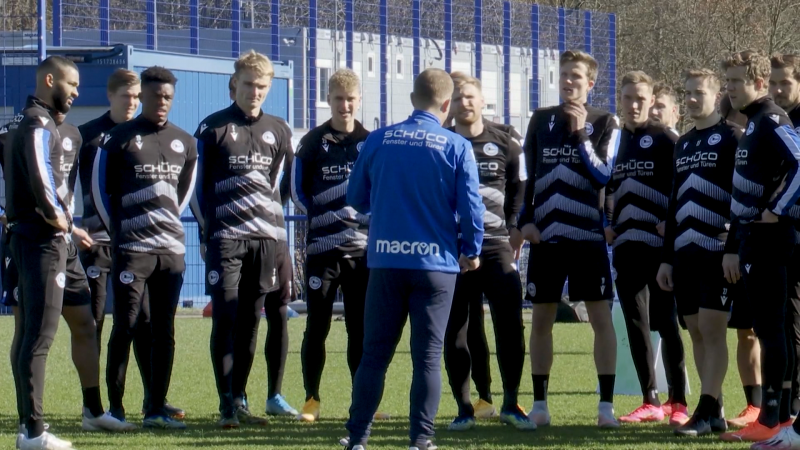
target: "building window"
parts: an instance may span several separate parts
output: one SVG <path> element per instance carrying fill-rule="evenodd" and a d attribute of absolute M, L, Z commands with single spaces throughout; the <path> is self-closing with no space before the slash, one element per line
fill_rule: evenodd
<path fill-rule="evenodd" d="M 327 98 L 328 100 L 328 90 L 329 84 L 328 82 L 332 74 L 332 69 L 329 67 L 318 67 L 317 72 L 318 70 L 317 78 L 318 106 L 324 107 L 328 107 Z"/>
<path fill-rule="evenodd" d="M 404 78 L 403 55 L 398 55 L 396 61 L 396 76 L 399 80 Z"/>
<path fill-rule="evenodd" d="M 550 69 L 549 74 L 549 84 L 552 89 L 555 85 L 554 74 L 554 70 L 552 69 Z"/>
<path fill-rule="evenodd" d="M 368 77 L 375 77 L 375 64 L 374 66 L 375 57 L 374 53 L 369 53 L 367 57 L 367 71 Z"/>

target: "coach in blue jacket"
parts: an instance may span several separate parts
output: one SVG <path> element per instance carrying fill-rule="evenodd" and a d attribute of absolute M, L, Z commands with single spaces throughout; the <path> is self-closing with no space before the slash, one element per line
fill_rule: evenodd
<path fill-rule="evenodd" d="M 411 347 L 413 366 L 410 413 L 410 450 L 425 450 L 433 432 L 433 426 L 441 395 L 441 354 L 457 273 L 477 269 L 482 241 L 484 208 L 479 191 L 477 168 L 470 143 L 462 137 L 441 127 L 449 112 L 453 84 L 449 75 L 441 69 L 427 69 L 415 79 L 411 100 L 415 110 L 407 121 L 372 132 L 366 140 L 349 179 L 347 202 L 358 211 L 371 214 L 367 261 L 370 272 L 365 309 L 365 330 L 363 356 L 355 377 L 348 429 L 350 433 L 347 449 L 360 450 L 365 449 L 372 419 L 382 397 L 385 374 L 409 315 L 411 323 Z"/>

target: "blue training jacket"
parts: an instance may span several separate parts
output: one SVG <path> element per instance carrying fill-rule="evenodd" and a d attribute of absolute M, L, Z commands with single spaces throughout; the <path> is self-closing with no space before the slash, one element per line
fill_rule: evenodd
<path fill-rule="evenodd" d="M 471 144 L 464 138 L 441 127 L 439 120 L 433 114 L 416 110 L 406 121 L 371 132 L 365 143 L 350 175 L 346 201 L 360 213 L 371 213 L 367 261 L 369 268 L 413 269 L 451 273 L 459 273 L 458 258 L 460 253 L 470 256 L 479 255 L 484 233 L 483 224 L 484 206 L 480 195 L 477 168 Z M 462 237 L 459 242 L 459 217 Z"/>

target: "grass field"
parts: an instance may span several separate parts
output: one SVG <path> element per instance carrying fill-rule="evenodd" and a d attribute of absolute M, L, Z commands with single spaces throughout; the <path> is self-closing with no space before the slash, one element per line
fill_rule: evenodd
<path fill-rule="evenodd" d="M 215 428 L 217 398 L 208 349 L 211 324 L 209 319 L 181 318 L 177 320 L 176 355 L 169 400 L 187 411 L 188 430 L 180 432 L 140 430 L 124 436 L 82 432 L 80 425 L 81 394 L 77 375 L 71 363 L 68 328 L 63 320 L 49 357 L 45 401 L 46 420 L 58 436 L 72 441 L 77 449 L 162 449 L 185 448 L 210 449 L 335 449 L 339 438 L 346 435 L 344 427 L 350 402 L 350 381 L 346 363 L 344 322 L 334 322 L 328 341 L 328 358 L 322 384 L 322 420 L 314 424 L 302 424 L 287 418 L 273 419 L 267 428 L 244 427 L 237 430 L 223 431 Z M 597 397 L 594 393 L 596 379 L 592 356 L 592 334 L 589 325 L 561 324 L 555 328 L 555 363 L 552 373 L 549 399 L 554 426 L 523 434 L 493 421 L 480 423 L 477 429 L 464 433 L 447 432 L 446 427 L 456 411 L 449 387 L 443 382 L 443 399 L 438 415 L 436 443 L 443 449 L 678 449 L 749 448 L 745 445 L 725 445 L 716 438 L 689 440 L 674 437 L 667 425 L 646 425 L 626 426 L 615 432 L 602 432 L 595 427 Z M 381 410 L 392 414 L 393 420 L 375 423 L 369 449 L 407 449 L 408 394 L 411 378 L 409 348 L 407 334 L 400 345 L 389 371 Z M 299 410 L 304 399 L 299 352 L 305 319 L 290 319 L 290 349 L 283 390 L 284 396 Z M 0 449 L 13 448 L 16 424 L 13 384 L 5 350 L 0 365 Z M 725 386 L 727 415 L 737 414 L 745 404 L 735 365 L 735 334 L 731 333 L 729 339 L 731 361 Z M 248 387 L 252 411 L 262 413 L 266 395 L 266 367 L 263 354 L 258 353 Z M 138 408 L 142 401 L 140 376 L 131 355 L 126 396 L 129 421 L 139 424 Z M 688 335 L 684 334 L 693 395 L 689 397 L 690 408 L 697 403 L 699 386 L 688 342 Z M 527 356 L 519 400 L 524 408 L 531 408 L 532 392 Z M 615 404 L 617 415 L 629 412 L 641 402 L 641 398 L 616 396 Z M 0 317 L 0 343 L 11 343 L 13 325 L 11 317 Z M 499 370 L 493 357 L 493 390 L 497 402 L 502 398 Z M 262 322 L 258 346 L 263 350 L 266 322 Z M 107 399 L 105 384 L 101 380 L 104 403 Z M 104 342 L 108 340 L 109 322 Z"/>

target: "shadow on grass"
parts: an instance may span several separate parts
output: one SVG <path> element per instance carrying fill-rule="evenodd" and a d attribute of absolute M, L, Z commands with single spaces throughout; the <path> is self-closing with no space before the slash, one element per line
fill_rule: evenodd
<path fill-rule="evenodd" d="M 716 442 L 716 436 L 692 441 L 675 437 L 672 433 L 672 429 L 664 425 L 627 426 L 616 430 L 601 430 L 594 426 L 570 424 L 544 427 L 532 432 L 519 432 L 496 421 L 481 421 L 476 429 L 465 432 L 450 432 L 446 430 L 447 420 L 438 420 L 435 441 L 442 448 L 460 449 L 469 448 L 602 448 L 609 446 L 620 448 L 652 449 L 663 448 L 670 444 L 685 446 L 692 443 L 705 447 Z M 300 423 L 290 418 L 273 418 L 267 427 L 244 426 L 235 430 L 221 430 L 215 426 L 216 417 L 210 415 L 186 419 L 188 430 L 178 431 L 140 429 L 122 436 L 113 437 L 126 447 L 128 441 L 140 441 L 142 445 L 160 439 L 182 448 L 199 447 L 219 447 L 223 445 L 257 446 L 264 448 L 281 448 L 304 449 L 337 448 L 338 440 L 347 435 L 342 418 L 321 420 L 313 424 Z M 80 422 L 74 417 L 57 416 L 46 418 L 55 433 L 67 435 L 81 448 L 105 448 L 110 443 L 104 433 L 85 433 L 80 428 Z M 405 448 L 408 444 L 408 421 L 404 418 L 396 418 L 391 420 L 376 422 L 373 427 L 370 443 L 377 447 Z M 16 428 L 16 416 L 0 415 L 0 426 L 4 431 Z"/>

